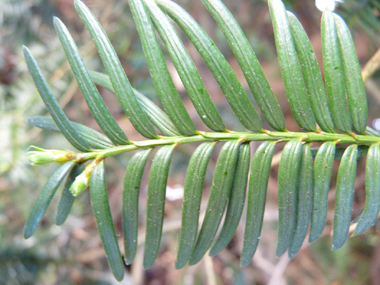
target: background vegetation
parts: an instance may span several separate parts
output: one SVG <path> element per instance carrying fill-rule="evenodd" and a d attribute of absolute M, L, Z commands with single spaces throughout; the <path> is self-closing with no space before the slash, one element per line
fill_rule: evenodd
<path fill-rule="evenodd" d="M 116 283 L 109 271 L 90 206 L 89 194 L 81 195 L 74 204 L 73 212 L 62 227 L 55 226 L 53 222 L 57 203 L 53 203 L 34 237 L 24 241 L 21 231 L 36 197 L 54 167 L 31 167 L 26 159 L 26 148 L 33 143 L 47 149 L 72 149 L 60 134 L 29 127 L 26 122 L 31 115 L 46 115 L 47 111 L 40 98 L 28 73 L 21 51 L 21 44 L 27 45 L 31 49 L 62 107 L 71 119 L 98 129 L 79 91 L 53 29 L 52 15 L 59 16 L 74 35 L 86 63 L 91 69 L 103 71 L 94 46 L 77 15 L 70 0 L 15 0 L 0 0 L 0 234 L 0 284 L 111 284 Z M 133 265 L 127 268 L 129 273 L 121 284 L 266 284 L 380 284 L 380 235 L 373 228 L 364 234 L 351 239 L 338 251 L 331 252 L 331 240 L 334 194 L 334 181 L 329 197 L 331 205 L 323 238 L 312 244 L 306 244 L 298 255 L 290 260 L 285 256 L 275 259 L 277 235 L 277 176 L 279 156 L 274 157 L 268 189 L 267 204 L 261 241 L 252 263 L 244 268 L 238 267 L 244 229 L 242 222 L 230 246 L 214 258 L 206 257 L 197 265 L 174 271 L 174 265 L 181 214 L 181 193 L 186 165 L 194 146 L 180 146 L 173 156 L 165 214 L 164 235 L 160 254 L 153 268 L 143 272 L 140 253 Z M 99 0 L 84 1 L 98 18 L 108 34 L 134 87 L 155 100 L 155 94 L 135 27 L 126 0 L 99 1 Z M 278 63 L 268 8 L 265 0 L 226 0 L 225 3 L 241 25 L 250 41 L 285 115 L 288 130 L 298 130 L 287 103 Z M 344 16 L 352 29 L 360 63 L 364 66 L 380 45 L 379 1 L 347 1 L 338 8 L 338 13 Z M 244 78 L 222 33 L 199 1 L 179 1 L 209 34 L 231 64 L 242 82 Z M 110 204 L 117 232 L 121 234 L 121 200 L 122 178 L 130 155 L 107 159 Z M 286 4 L 297 15 L 307 31 L 318 58 L 321 59 L 320 20 L 321 13 L 314 7 L 314 1 L 288 0 Z M 234 125 L 237 121 L 228 105 L 224 104 L 223 95 L 211 74 L 190 43 L 184 41 L 198 68 L 209 92 L 229 129 L 236 129 Z M 366 83 L 369 109 L 369 125 L 379 130 L 380 72 L 376 72 Z M 140 135 L 130 126 L 114 96 L 102 89 L 103 98 L 116 119 L 131 139 L 141 139 Z M 356 181 L 353 215 L 358 214 L 364 205 L 364 161 L 359 161 Z M 183 96 L 184 103 L 194 121 L 200 123 L 179 79 L 174 81 Z M 141 221 L 145 220 L 147 178 L 140 198 Z M 205 210 L 212 176 L 211 171 L 206 177 L 202 206 Z M 175 70 L 168 61 L 170 72 Z M 211 165 L 216 163 L 215 156 L 211 161 Z"/>

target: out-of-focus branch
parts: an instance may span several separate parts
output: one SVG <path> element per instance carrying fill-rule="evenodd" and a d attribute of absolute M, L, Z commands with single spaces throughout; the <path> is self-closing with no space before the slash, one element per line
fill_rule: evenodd
<path fill-rule="evenodd" d="M 366 82 L 371 75 L 380 67 L 380 47 L 377 51 L 366 64 L 363 68 L 362 71 L 362 77 L 364 82 Z"/>

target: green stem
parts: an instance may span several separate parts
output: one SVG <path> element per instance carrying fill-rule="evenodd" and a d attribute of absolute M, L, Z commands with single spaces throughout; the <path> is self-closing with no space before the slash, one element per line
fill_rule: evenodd
<path fill-rule="evenodd" d="M 370 145 L 376 143 L 380 143 L 380 137 L 361 135 L 333 134 L 329 133 L 280 132 L 274 132 L 268 131 L 265 133 L 239 132 L 199 132 L 200 135 L 182 137 L 162 137 L 159 139 L 140 141 L 134 141 L 132 145 L 128 145 L 118 146 L 103 150 L 94 150 L 93 152 L 85 153 L 81 153 L 77 155 L 77 161 L 82 162 L 101 157 L 104 158 L 135 150 L 173 144 L 183 144 L 199 142 L 214 141 L 228 141 L 232 140 L 251 141 L 282 141 L 284 142 L 292 140 L 299 139 L 305 142 L 316 142 L 337 141 L 338 143 L 342 143 L 366 145 Z"/>

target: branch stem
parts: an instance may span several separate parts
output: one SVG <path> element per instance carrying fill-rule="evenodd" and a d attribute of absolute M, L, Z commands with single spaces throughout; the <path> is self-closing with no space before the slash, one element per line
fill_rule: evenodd
<path fill-rule="evenodd" d="M 160 137 L 160 139 L 156 139 L 141 141 L 134 141 L 132 145 L 117 146 L 109 149 L 95 150 L 92 152 L 77 154 L 76 159 L 77 162 L 82 162 L 94 159 L 98 157 L 104 158 L 135 150 L 173 144 L 182 144 L 213 141 L 228 141 L 232 140 L 253 141 L 277 141 L 286 142 L 290 140 L 294 140 L 299 139 L 305 142 L 317 142 L 336 141 L 340 143 L 353 144 L 368 145 L 376 143 L 380 143 L 380 137 L 361 135 L 352 136 L 347 134 L 327 133 L 281 132 L 276 132 L 268 131 L 265 133 L 239 132 L 231 132 L 227 133 L 221 132 L 199 132 L 200 135 L 175 137 Z"/>

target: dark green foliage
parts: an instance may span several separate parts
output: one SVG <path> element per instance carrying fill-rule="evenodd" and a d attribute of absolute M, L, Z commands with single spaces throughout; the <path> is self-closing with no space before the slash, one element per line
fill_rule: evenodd
<path fill-rule="evenodd" d="M 181 134 L 177 129 L 166 113 L 150 100 L 140 92 L 133 88 L 133 92 L 134 91 L 140 103 L 142 108 L 147 115 L 149 119 L 164 135 L 169 136 L 180 136 Z M 108 75 L 104 74 L 98 72 L 90 71 L 90 75 L 95 84 L 97 84 L 110 91 L 114 93 L 115 92 Z"/>
<path fill-rule="evenodd" d="M 40 193 L 33 207 L 30 215 L 25 225 L 24 234 L 25 240 L 31 237 L 35 231 L 47 209 L 51 201 L 59 186 L 70 170 L 74 165 L 72 162 L 68 162 L 68 163 L 61 165 L 51 176 Z"/>
<path fill-rule="evenodd" d="M 120 282 L 124 276 L 124 266 L 121 255 L 111 214 L 110 208 L 108 200 L 104 167 L 104 162 L 102 161 L 96 165 L 91 176 L 90 183 L 90 190 L 91 202 L 99 233 L 104 247 L 109 265 L 115 277 Z"/>
<path fill-rule="evenodd" d="M 195 244 L 197 235 L 199 214 L 201 202 L 203 185 L 208 163 L 210 159 L 215 143 L 202 143 L 194 152 L 189 162 L 184 188 L 184 193 L 182 217 L 182 225 L 178 250 L 177 260 L 175 265 L 177 269 L 183 268 L 190 257 Z"/>
<path fill-rule="evenodd" d="M 88 151 L 91 149 L 88 144 L 75 129 L 70 122 L 59 105 L 46 82 L 39 69 L 36 62 L 33 57 L 28 48 L 24 47 L 24 53 L 25 59 L 27 63 L 28 68 L 32 76 L 36 86 L 45 104 L 59 129 L 70 143 L 76 148 L 81 151 Z"/>
<path fill-rule="evenodd" d="M 264 119 L 275 131 L 264 130 L 260 117 L 233 70 L 217 47 L 193 18 L 178 5 L 168 0 L 129 0 L 130 5 L 153 82 L 164 111 L 131 86 L 112 46 L 104 31 L 90 11 L 82 2 L 75 0 L 75 7 L 94 41 L 106 70 L 107 74 L 87 70 L 72 38 L 62 22 L 55 18 L 55 26 L 76 79 L 89 108 L 105 135 L 80 124 L 68 120 L 49 89 L 29 51 L 24 49 L 27 63 L 37 87 L 52 117 L 34 117 L 29 120 L 30 124 L 47 130 L 60 131 L 74 147 L 82 152 L 64 157 L 66 162 L 50 178 L 37 200 L 25 228 L 25 238 L 31 237 L 60 183 L 75 164 L 65 185 L 58 211 L 56 223 L 63 224 L 75 199 L 68 190 L 75 183 L 78 195 L 89 183 L 93 210 L 110 266 L 117 280 L 122 280 L 124 272 L 123 263 L 109 207 L 103 162 L 108 157 L 131 151 L 138 151 L 130 160 L 125 173 L 123 195 L 123 230 L 126 263 L 131 264 L 136 256 L 138 229 L 138 201 L 142 179 L 150 151 L 154 148 L 158 149 L 153 159 L 149 175 L 145 245 L 143 267 L 147 269 L 153 266 L 159 252 L 164 219 L 166 190 L 170 163 L 175 147 L 180 144 L 200 143 L 191 157 L 185 178 L 182 224 L 175 268 L 198 263 L 211 247 L 209 255 L 215 255 L 225 248 L 232 239 L 241 218 L 248 183 L 247 216 L 241 260 L 241 266 L 249 265 L 255 252 L 260 238 L 272 158 L 277 143 L 286 143 L 282 153 L 278 174 L 279 227 L 277 257 L 281 256 L 287 250 L 291 258 L 301 249 L 310 223 L 309 243 L 319 238 L 325 226 L 328 206 L 327 199 L 335 160 L 341 160 L 337 178 L 333 243 L 334 250 L 341 247 L 346 240 L 350 224 L 357 159 L 367 154 L 366 181 L 366 204 L 354 234 L 359 234 L 375 223 L 380 207 L 379 149 L 380 134 L 367 127 L 367 104 L 360 69 L 349 30 L 343 20 L 328 10 L 322 16 L 323 65 L 325 78 L 323 82 L 312 46 L 303 28 L 295 16 L 287 11 L 281 0 L 269 0 L 269 4 L 280 67 L 290 108 L 297 123 L 305 132 L 290 132 L 286 130 L 282 112 L 248 41 L 235 19 L 220 0 L 206 0 L 202 1 L 222 31 L 241 68 Z M 210 97 L 190 56 L 168 17 L 173 20 L 192 42 L 219 85 L 236 116 L 249 132 L 235 132 L 226 130 L 222 119 Z M 95 83 L 115 93 L 135 129 L 148 140 L 131 142 L 115 121 L 97 90 Z M 154 27 L 160 36 L 192 102 L 203 123 L 215 132 L 197 130 L 181 100 L 170 75 Z M 204 180 L 211 155 L 217 141 L 224 144 L 218 155 L 204 220 L 198 233 L 199 217 Z M 35 164 L 44 161 L 64 162 L 53 153 L 36 147 L 33 155 Z M 264 141 L 257 149 L 250 164 L 250 141 Z M 218 237 L 215 238 L 225 211 L 225 220 Z M 317 149 L 310 149 L 310 143 L 321 143 Z M 83 171 L 83 162 L 92 161 Z"/>
<path fill-rule="evenodd" d="M 123 196 L 123 222 L 124 242 L 125 260 L 126 264 L 131 264 L 135 257 L 137 249 L 138 227 L 138 201 L 142 176 L 151 149 L 147 149 L 139 152 L 134 155 L 129 162 L 126 171 L 124 179 Z"/>
<path fill-rule="evenodd" d="M 248 177 L 250 157 L 250 145 L 246 143 L 240 146 L 239 154 L 236 166 L 236 171 L 231 190 L 227 208 L 226 215 L 223 227 L 218 237 L 215 242 L 210 251 L 210 255 L 213 256 L 217 254 L 227 246 L 231 240 L 238 226 L 242 213 L 244 206 Z"/>
<path fill-rule="evenodd" d="M 114 90 L 115 90 L 121 104 L 131 122 L 138 132 L 139 132 L 144 136 L 148 138 L 158 138 L 157 134 L 142 109 L 120 63 L 116 53 L 99 23 L 86 6 L 80 1 L 75 1 L 75 7 L 84 24 L 90 33 L 98 50 L 106 70 L 110 77 Z"/>
<path fill-rule="evenodd" d="M 332 12 L 327 10 L 323 13 L 321 26 L 323 53 L 323 62 L 325 82 L 328 98 L 328 102 L 332 117 L 332 118 L 337 129 L 348 134 L 352 131 L 352 123 L 349 109 L 345 94 L 345 83 L 343 61 L 341 49 L 339 47 L 338 38 L 336 30 L 336 26 Z"/>
<path fill-rule="evenodd" d="M 357 133 L 364 134 L 367 125 L 368 109 L 367 105 L 366 94 L 359 64 L 356 54 L 354 44 L 350 32 L 343 19 L 337 15 L 334 16 L 339 42 L 340 50 L 342 54 L 344 74 L 346 86 L 346 95 L 348 100 L 353 127 Z"/>
<path fill-rule="evenodd" d="M 335 142 L 325 142 L 320 148 L 315 158 L 314 167 L 314 186 L 313 209 L 311 225 L 309 237 L 309 242 L 315 241 L 321 234 L 325 225 L 327 213 L 327 198 L 328 192 L 330 188 L 330 182 L 333 166 L 335 151 Z"/>
<path fill-rule="evenodd" d="M 115 146 L 107 137 L 100 133 L 90 128 L 85 126 L 78 123 L 69 121 L 73 129 L 83 138 L 91 148 L 96 149 L 105 149 L 110 148 Z M 42 129 L 54 131 L 61 132 L 60 128 L 56 124 L 53 119 L 49 117 L 40 116 L 37 116 L 29 118 L 28 123 L 29 125 L 41 128 Z"/>
<path fill-rule="evenodd" d="M 92 81 L 89 73 L 80 55 L 77 47 L 69 32 L 63 23 L 56 17 L 54 21 L 55 28 L 62 44 L 71 67 L 80 89 L 89 107 L 92 114 L 99 125 L 108 137 L 116 144 L 126 144 L 130 143 L 127 137 L 113 118 L 103 100 Z"/>
<path fill-rule="evenodd" d="M 142 1 L 140 0 L 128 0 L 129 4 L 138 30 L 149 69 L 158 95 L 169 116 L 179 131 L 184 135 L 193 135 L 197 132 L 194 124 L 190 118 L 176 90 L 168 70 L 151 23 L 151 21 Z"/>
<path fill-rule="evenodd" d="M 161 9 L 171 17 L 180 27 L 186 34 L 192 42 L 204 60 L 220 86 L 235 114 L 246 128 L 252 131 L 262 131 L 262 125 L 259 117 L 242 86 L 238 80 L 236 75 L 224 57 L 212 41 L 203 30 L 188 13 L 172 1 L 162 0 L 158 0 L 157 2 Z"/>
<path fill-rule="evenodd" d="M 220 0 L 204 0 L 202 1 L 219 26 L 222 30 L 229 44 L 237 59 L 247 81 L 265 119 L 267 120 L 268 124 L 276 130 L 283 131 L 285 130 L 285 123 L 284 116 L 271 89 L 255 55 L 247 39 L 236 21 L 228 10 Z"/>
<path fill-rule="evenodd" d="M 239 142 L 229 141 L 223 147 L 220 152 L 218 160 L 215 169 L 213 183 L 210 191 L 209 200 L 207 205 L 206 214 L 199 234 L 191 257 L 189 263 L 191 265 L 198 263 L 204 255 L 211 245 L 216 233 L 223 215 L 230 193 L 235 173 L 236 164 L 239 153 Z"/>
<path fill-rule="evenodd" d="M 336 191 L 335 207 L 334 218 L 334 226 L 332 239 L 333 241 L 333 250 L 338 249 L 343 245 L 346 240 L 348 233 L 351 220 L 351 214 L 353 201 L 354 187 L 354 183 L 356 174 L 357 158 L 357 145 L 350 145 L 346 150 L 342 158 L 338 173 Z"/>
<path fill-rule="evenodd" d="M 263 220 L 265 205 L 267 188 L 271 165 L 275 144 L 274 142 L 264 142 L 257 150 L 253 158 L 251 166 L 251 171 L 249 179 L 248 198 L 247 217 L 241 261 L 240 260 L 241 266 L 245 266 L 250 263 L 256 250 L 260 236 Z"/>
<path fill-rule="evenodd" d="M 205 86 L 194 64 L 181 41 L 180 40 L 165 14 L 160 10 L 153 0 L 143 0 L 150 5 L 147 6 L 153 21 L 158 31 L 168 50 L 170 56 L 177 70 L 187 92 L 202 121 L 211 129 L 215 131 L 225 131 L 225 127 L 221 117 L 211 99 L 209 96 Z"/>
<path fill-rule="evenodd" d="M 362 212 L 353 236 L 357 235 L 363 232 L 369 228 L 375 222 L 379 212 L 380 208 L 380 164 L 380 145 L 376 144 L 371 146 L 368 152 L 366 168 L 366 199 L 364 211 Z"/>
<path fill-rule="evenodd" d="M 278 243 L 276 252 L 276 256 L 279 257 L 286 251 L 292 242 L 297 223 L 297 213 L 298 179 L 302 155 L 302 143 L 299 141 L 290 141 L 285 145 L 279 166 L 278 181 L 279 228 L 278 237 Z"/>
<path fill-rule="evenodd" d="M 302 157 L 299 175 L 298 179 L 297 200 L 297 224 L 296 229 L 289 248 L 288 253 L 289 257 L 295 256 L 300 249 L 307 233 L 312 214 L 313 206 L 313 180 L 314 176 L 313 169 L 313 160 L 309 144 L 304 144 L 303 147 Z"/>
<path fill-rule="evenodd" d="M 149 177 L 148 190 L 148 199 L 145 243 L 144 260 L 144 268 L 148 269 L 153 266 L 153 264 L 157 256 L 160 244 L 161 238 L 164 215 L 164 211 L 166 192 L 166 187 L 170 163 L 172 155 L 175 145 L 168 145 L 159 149 L 154 158 L 152 164 Z"/>
<path fill-rule="evenodd" d="M 307 131 L 316 131 L 316 122 L 308 97 L 305 87 L 301 69 L 297 55 L 296 47 L 294 42 L 289 24 L 289 22 L 285 8 L 281 0 L 269 0 L 269 5 L 273 26 L 277 50 L 281 71 L 290 108 L 295 119 L 300 127 Z"/>
<path fill-rule="evenodd" d="M 302 71 L 306 89 L 311 106 L 317 122 L 319 126 L 323 131 L 333 133 L 334 131 L 334 126 L 328 106 L 327 102 L 326 93 L 316 57 L 313 49 L 307 35 L 302 26 L 294 14 L 288 12 L 289 23 L 294 40 Z"/>

